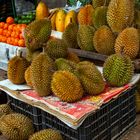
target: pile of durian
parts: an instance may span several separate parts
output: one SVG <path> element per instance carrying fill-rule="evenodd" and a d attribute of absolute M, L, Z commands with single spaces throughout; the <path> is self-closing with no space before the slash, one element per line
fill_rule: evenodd
<path fill-rule="evenodd" d="M 10 104 L 1 104 L 0 107 L 0 135 L 2 132 L 2 134 L 6 139 L 11 140 L 63 140 L 63 139 L 60 133 L 56 130 L 50 129 L 46 129 L 36 132 L 35 132 L 32 120 L 26 116 L 22 114 L 13 112 L 9 105 Z"/>
<path fill-rule="evenodd" d="M 21 84 L 26 83 L 33 88 L 37 92 L 39 96 L 47 96 L 53 94 L 58 97 L 63 101 L 68 102 L 75 102 L 79 100 L 84 96 L 89 95 L 98 95 L 104 91 L 106 83 L 112 86 L 118 87 L 119 86 L 123 86 L 128 83 L 131 79 L 133 75 L 134 71 L 134 67 L 131 59 L 133 59 L 137 57 L 139 53 L 139 36 L 138 32 L 139 24 L 138 20 L 139 16 L 134 15 L 138 15 L 139 11 L 135 7 L 135 0 L 101 0 L 99 1 L 93 0 L 93 5 L 86 5 L 85 7 L 81 8 L 78 14 L 78 20 L 81 21 L 79 26 L 72 22 L 69 23 L 64 32 L 61 40 L 50 36 L 52 28 L 50 19 L 45 18 L 34 21 L 27 26 L 24 32 L 25 40 L 27 51 L 26 58 L 23 58 L 22 55 L 16 56 L 9 61 L 8 66 L 8 79 L 15 84 Z M 96 51 L 102 54 L 110 55 L 106 60 L 103 67 L 103 75 L 97 68 L 94 63 L 87 61 L 80 61 L 79 57 L 75 53 L 69 52 L 69 47 L 77 48 L 79 47 L 84 50 L 92 51 Z M 90 13 L 92 15 L 87 15 Z M 88 9 L 92 8 L 92 10 Z"/>

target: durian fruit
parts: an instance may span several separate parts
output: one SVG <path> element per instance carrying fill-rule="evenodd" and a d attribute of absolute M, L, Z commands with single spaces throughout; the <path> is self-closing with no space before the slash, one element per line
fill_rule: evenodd
<path fill-rule="evenodd" d="M 77 14 L 74 10 L 70 10 L 66 15 L 65 20 L 65 30 L 66 28 L 69 24 L 69 23 L 73 23 L 77 24 Z"/>
<path fill-rule="evenodd" d="M 7 104 L 1 104 L 0 107 L 0 118 L 4 115 L 5 115 L 9 114 L 13 112 L 9 105 Z"/>
<path fill-rule="evenodd" d="M 30 135 L 29 140 L 63 140 L 62 136 L 61 135 L 57 130 L 49 129 L 45 129 L 40 131 L 39 131 L 35 133 L 31 136 Z"/>
<path fill-rule="evenodd" d="M 77 74 L 76 67 L 76 63 L 73 62 L 65 59 L 63 58 L 58 58 L 57 60 L 56 58 L 55 64 L 58 70 L 63 70 L 68 71 L 75 74 L 76 75 Z"/>
<path fill-rule="evenodd" d="M 7 75 L 9 80 L 13 83 L 16 84 L 21 84 L 25 83 L 25 80 L 24 75 L 25 71 L 29 65 L 29 63 L 23 56 L 22 58 L 22 53 L 20 53 L 20 56 L 15 56 L 9 60 L 8 65 Z"/>
<path fill-rule="evenodd" d="M 113 32 L 117 32 L 118 33 L 120 32 L 127 27 L 131 25 L 134 17 L 134 1 L 132 0 L 111 0 L 108 7 L 107 16 L 107 21 Z"/>
<path fill-rule="evenodd" d="M 104 25 L 97 29 L 97 32 L 96 30 L 94 34 L 93 41 L 94 47 L 97 52 L 101 54 L 107 55 L 111 55 L 111 54 L 115 53 L 114 47 L 115 41 L 115 37 L 113 33 L 109 27 Z"/>
<path fill-rule="evenodd" d="M 67 102 L 73 102 L 77 101 L 81 99 L 83 95 L 83 89 L 81 84 L 78 78 L 72 73 L 68 71 L 63 71 L 59 70 L 61 71 L 56 71 L 53 75 L 53 77 L 51 83 L 51 87 L 54 94 L 59 97 L 62 101 Z"/>
<path fill-rule="evenodd" d="M 110 55 L 105 61 L 103 68 L 103 75 L 108 84 L 110 84 L 112 86 L 118 86 L 116 87 L 122 86 L 128 83 L 131 79 L 133 75 L 134 71 L 134 67 L 131 61 L 130 57 L 124 54 L 112 54 L 114 55 Z"/>
<path fill-rule="evenodd" d="M 32 51 L 28 48 L 26 48 L 26 59 L 30 62 L 39 54 L 42 52 L 42 48 L 38 49 L 39 50 Z"/>
<path fill-rule="evenodd" d="M 123 53 L 127 55 L 132 59 L 134 59 L 137 55 L 139 51 L 139 39 L 138 30 L 132 27 L 128 28 L 127 28 L 122 31 L 118 36 L 115 42 L 115 52 L 117 53 L 121 53 L 121 52 L 123 48 Z"/>
<path fill-rule="evenodd" d="M 76 63 L 79 63 L 80 61 L 80 60 L 76 53 L 72 52 L 68 52 L 67 58 L 65 58 Z"/>
<path fill-rule="evenodd" d="M 26 47 L 30 49 L 32 52 L 39 49 L 40 48 L 44 47 L 43 46 L 42 44 L 47 42 L 51 34 L 52 27 L 51 26 L 51 21 L 49 19 L 45 18 L 45 19 L 36 20 L 27 25 L 27 26 L 24 31 L 25 43 Z"/>
<path fill-rule="evenodd" d="M 102 7 L 97 7 L 94 12 L 92 16 L 93 16 L 93 20 L 92 18 L 94 26 L 96 29 L 102 26 L 103 25 L 107 25 L 107 21 L 106 17 L 107 11 L 107 7 L 105 6 L 100 6 Z"/>
<path fill-rule="evenodd" d="M 36 9 L 36 20 L 43 19 L 44 19 L 44 18 L 49 16 L 49 10 L 46 4 L 42 1 L 40 1 L 37 6 Z"/>
<path fill-rule="evenodd" d="M 56 30 L 62 32 L 65 30 L 65 22 L 66 12 L 62 9 L 58 10 L 58 11 L 56 15 L 56 21 L 55 19 L 56 26 Z"/>
<path fill-rule="evenodd" d="M 94 11 L 94 7 L 93 9 L 92 5 L 89 4 L 81 8 L 80 9 L 77 16 L 78 20 L 78 23 L 81 25 L 92 25 L 93 24 L 92 21 L 92 15 Z"/>
<path fill-rule="evenodd" d="M 3 135 L 10 140 L 27 140 L 30 135 L 33 134 L 34 130 L 32 121 L 27 117 L 24 115 L 18 113 L 15 113 L 11 114 L 5 115 L 0 118 L 0 130 Z"/>
<path fill-rule="evenodd" d="M 50 94 L 51 92 L 51 81 L 53 73 L 55 68 L 53 60 L 50 58 L 49 57 L 45 52 L 40 53 L 32 62 L 31 67 L 31 79 L 33 86 L 35 90 L 38 94 L 40 96 L 46 96 Z"/>
<path fill-rule="evenodd" d="M 28 86 L 33 87 L 33 85 L 31 79 L 31 66 L 30 66 L 26 69 L 25 73 L 24 78 L 25 76 L 25 80 Z"/>
<path fill-rule="evenodd" d="M 62 58 L 60 57 L 64 58 L 67 57 L 68 51 L 67 45 L 65 44 L 64 40 L 60 39 L 52 39 L 48 41 L 46 47 L 45 46 L 45 51 L 49 56 L 50 57 L 53 59 Z"/>
<path fill-rule="evenodd" d="M 87 25 L 80 25 L 77 35 L 77 40 L 79 47 L 83 50 L 90 51 L 94 51 L 95 50 L 93 44 L 93 38 L 95 30 L 94 27 Z"/>
<path fill-rule="evenodd" d="M 105 87 L 105 83 L 102 76 L 100 72 L 93 63 L 86 61 L 84 61 L 77 64 L 78 77 L 80 80 L 84 90 L 87 94 L 93 95 L 97 95 L 101 93 L 104 89 Z"/>
<path fill-rule="evenodd" d="M 95 8 L 102 6 L 108 6 L 110 1 L 111 0 L 92 0 L 92 6 Z"/>
<path fill-rule="evenodd" d="M 69 48 L 78 48 L 77 39 L 78 25 L 74 23 L 70 23 L 65 29 L 65 30 L 62 35 L 62 38 Z"/>

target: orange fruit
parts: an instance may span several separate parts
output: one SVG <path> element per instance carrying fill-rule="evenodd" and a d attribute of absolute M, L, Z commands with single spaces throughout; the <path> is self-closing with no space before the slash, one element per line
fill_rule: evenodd
<path fill-rule="evenodd" d="M 22 39 L 23 39 L 23 35 L 24 34 L 20 33 L 19 38 Z"/>
<path fill-rule="evenodd" d="M 15 31 L 15 36 L 13 37 L 18 38 L 19 38 L 20 32 L 19 31 Z"/>
<path fill-rule="evenodd" d="M 7 17 L 6 19 L 6 23 L 11 24 L 15 23 L 14 22 L 14 18 L 12 17 Z"/>
<path fill-rule="evenodd" d="M 11 31 L 7 30 L 7 32 L 5 36 L 8 37 L 12 36 L 11 35 Z"/>
<path fill-rule="evenodd" d="M 25 43 L 24 39 L 20 39 L 18 42 L 18 46 L 23 47 L 25 47 Z"/>
<path fill-rule="evenodd" d="M 15 38 L 14 43 L 15 46 L 18 46 L 18 43 L 19 39 L 17 38 Z"/>
<path fill-rule="evenodd" d="M 5 23 L 4 22 L 0 22 L 0 28 L 3 28 Z"/>
<path fill-rule="evenodd" d="M 16 32 L 14 31 L 12 32 L 11 33 L 11 37 L 15 37 Z"/>
<path fill-rule="evenodd" d="M 2 35 L 0 35 L 0 42 L 2 42 Z"/>
<path fill-rule="evenodd" d="M 3 35 L 6 36 L 6 35 L 8 31 L 9 30 L 4 29 L 6 30 L 3 30 Z"/>
<path fill-rule="evenodd" d="M 8 29 L 9 24 L 5 23 L 3 29 Z"/>
<path fill-rule="evenodd" d="M 6 36 L 2 36 L 2 42 L 6 42 L 7 39 Z"/>
<path fill-rule="evenodd" d="M 10 44 L 13 45 L 14 45 L 14 40 L 16 40 L 12 37 L 10 37 Z"/>
<path fill-rule="evenodd" d="M 4 34 L 3 33 L 3 29 L 1 27 L 0 29 L 0 35 Z"/>
<path fill-rule="evenodd" d="M 12 24 L 8 26 L 8 30 L 10 31 L 13 31 L 13 27 L 17 24 Z"/>

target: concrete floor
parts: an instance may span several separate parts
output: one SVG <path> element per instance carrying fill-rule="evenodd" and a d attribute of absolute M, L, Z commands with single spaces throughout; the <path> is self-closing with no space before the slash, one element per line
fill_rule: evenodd
<path fill-rule="evenodd" d="M 140 114 L 137 114 L 137 122 L 135 127 L 133 128 L 123 136 L 120 140 L 140 140 Z M 2 80 L 6 78 L 6 72 L 1 70 L 0 71 L 0 80 Z M 0 136 L 0 140 L 8 140 L 2 136 Z"/>

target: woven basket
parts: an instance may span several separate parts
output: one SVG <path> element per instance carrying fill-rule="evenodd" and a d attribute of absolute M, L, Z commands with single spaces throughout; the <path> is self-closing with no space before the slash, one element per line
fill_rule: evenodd
<path fill-rule="evenodd" d="M 136 94 L 136 112 L 139 113 L 140 113 L 140 94 L 137 90 L 135 96 Z"/>

